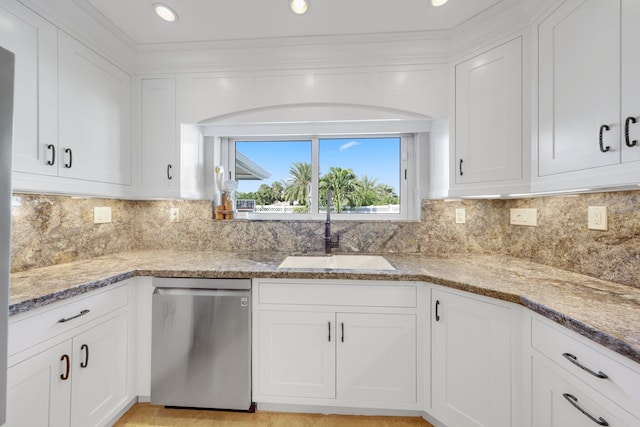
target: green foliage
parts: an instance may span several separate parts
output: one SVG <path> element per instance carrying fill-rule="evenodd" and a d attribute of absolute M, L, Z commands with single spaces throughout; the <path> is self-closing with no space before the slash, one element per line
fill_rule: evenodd
<path fill-rule="evenodd" d="M 359 178 L 351 168 L 330 167 L 329 172 L 320 177 L 319 187 L 320 205 L 326 207 L 326 192 L 329 188 L 333 193 L 333 203 L 335 211 L 339 213 L 348 208 L 354 210 L 362 206 L 379 206 L 399 203 L 399 197 L 392 186 L 382 183 L 378 185 L 376 178 L 370 178 L 366 175 Z M 279 201 L 287 201 L 293 204 L 297 202 L 298 206 L 294 208 L 294 213 L 308 213 L 307 204 L 312 177 L 311 164 L 299 162 L 295 162 L 289 169 L 290 177 L 283 182 L 274 182 L 270 185 L 262 184 L 256 192 L 236 192 L 237 199 L 254 199 L 258 205 L 269 205 Z"/>
<path fill-rule="evenodd" d="M 306 205 L 307 203 L 312 177 L 312 171 L 310 163 L 295 162 L 289 169 L 290 177 L 286 182 L 286 186 L 283 193 L 284 195 L 284 200 L 291 202 L 297 201 L 299 205 Z"/>

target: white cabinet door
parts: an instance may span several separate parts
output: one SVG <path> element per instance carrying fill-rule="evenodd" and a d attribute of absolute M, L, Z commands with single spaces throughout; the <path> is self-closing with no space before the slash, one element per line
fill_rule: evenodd
<path fill-rule="evenodd" d="M 620 139 L 621 135 L 620 116 L 620 5 L 618 1 L 584 0 L 567 0 L 539 25 L 539 58 L 538 71 L 539 97 L 538 174 L 542 176 L 609 165 L 617 164 L 621 161 Z M 599 136 L 601 132 L 603 137 L 601 151 Z"/>
<path fill-rule="evenodd" d="M 263 395 L 320 398 L 335 398 L 335 313 L 329 312 L 258 311 L 259 336 L 258 340 L 259 352 L 259 393 Z"/>
<path fill-rule="evenodd" d="M 416 316 L 409 314 L 384 314 L 338 313 L 336 317 L 337 333 L 337 396 L 338 400 L 394 402 L 416 402 Z"/>
<path fill-rule="evenodd" d="M 629 130 L 629 138 L 625 138 L 623 129 L 622 162 L 640 161 L 640 78 L 640 55 L 638 55 L 638 47 L 640 43 L 640 8 L 640 3 L 636 0 L 622 0 L 622 122 L 623 126 L 627 125 Z"/>
<path fill-rule="evenodd" d="M 105 417 L 111 416 L 113 411 L 127 398 L 127 355 L 128 329 L 127 314 L 124 313 L 85 332 L 73 338 L 73 384 L 71 396 L 71 425 L 79 427 L 99 425 L 105 421 Z"/>
<path fill-rule="evenodd" d="M 57 99 L 57 31 L 55 26 L 14 0 L 0 0 L 0 45 L 15 53 L 15 89 L 13 171 L 50 175 L 57 175 Z"/>
<path fill-rule="evenodd" d="M 70 410 L 72 347 L 70 339 L 9 368 L 7 372 L 8 378 L 7 405 L 7 427 L 46 426 L 70 426 Z"/>
<path fill-rule="evenodd" d="M 640 425 L 640 421 L 621 409 L 612 404 L 605 396 L 597 394 L 586 385 L 578 380 L 569 380 L 569 376 L 562 374 L 559 369 L 550 362 L 532 357 L 532 427 L 578 427 L 602 425 L 607 425 L 613 427 L 632 427 Z"/>
<path fill-rule="evenodd" d="M 59 176 L 117 184 L 131 184 L 131 79 L 130 75 L 62 31 L 59 31 L 59 155 L 60 161 Z"/>
<path fill-rule="evenodd" d="M 161 196 L 178 195 L 180 179 L 179 144 L 176 133 L 176 88 L 175 79 L 143 79 L 141 84 L 141 183 L 145 192 L 151 192 L 155 196 Z"/>
<path fill-rule="evenodd" d="M 475 427 L 486 426 L 496 427 L 511 426 L 511 314 L 508 308 L 471 298 L 434 289 L 432 293 L 432 408 L 449 423 L 457 427 L 471 426 Z"/>
<path fill-rule="evenodd" d="M 517 38 L 459 64 L 455 68 L 455 163 L 454 167 L 456 184 L 480 183 L 484 182 L 518 180 L 522 178 L 523 151 L 522 124 L 522 38 Z"/>

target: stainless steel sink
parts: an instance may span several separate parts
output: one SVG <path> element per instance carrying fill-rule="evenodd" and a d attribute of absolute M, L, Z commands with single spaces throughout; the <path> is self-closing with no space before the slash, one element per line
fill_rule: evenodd
<path fill-rule="evenodd" d="M 332 256 L 287 256 L 277 268 L 304 269 L 343 269 L 366 270 L 396 270 L 383 256 L 375 255 L 334 255 Z"/>

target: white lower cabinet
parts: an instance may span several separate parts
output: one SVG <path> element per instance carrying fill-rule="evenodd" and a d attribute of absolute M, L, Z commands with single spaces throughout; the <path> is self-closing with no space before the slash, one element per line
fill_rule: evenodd
<path fill-rule="evenodd" d="M 116 289 L 65 304 L 15 322 L 9 326 L 10 345 L 9 349 L 7 427 L 38 426 L 63 426 L 82 427 L 107 425 L 131 399 L 128 386 L 129 338 L 129 312 L 123 307 L 108 314 L 109 308 L 100 306 L 100 300 L 108 300 L 127 291 L 127 287 Z M 10 337 L 16 333 L 24 332 L 25 328 L 52 331 L 59 325 L 72 324 L 71 328 L 56 336 L 50 336 L 28 348 L 14 353 L 17 341 Z M 78 304 L 95 309 L 79 316 L 76 308 Z M 61 317 L 70 319 L 60 324 L 60 312 L 69 311 Z"/>
<path fill-rule="evenodd" d="M 273 403 L 300 403 L 387 408 L 417 407 L 417 334 L 416 285 L 367 285 L 356 281 L 345 281 L 343 285 L 316 281 L 301 281 L 297 283 L 281 280 L 276 282 L 260 281 L 253 285 L 258 303 L 254 306 L 254 401 Z M 400 295 L 407 293 L 407 307 L 385 308 L 385 296 L 395 287 Z M 399 299 L 392 304 L 405 304 Z"/>
<path fill-rule="evenodd" d="M 383 314 L 281 311 L 261 311 L 259 315 L 260 377 L 261 393 L 266 395 L 334 399 L 355 401 L 416 402 L 416 316 L 411 314 Z"/>
<path fill-rule="evenodd" d="M 96 426 L 101 424 L 105 419 L 127 396 L 127 313 L 124 313 L 73 338 L 71 413 L 71 426 Z"/>
<path fill-rule="evenodd" d="M 72 347 L 71 342 L 67 341 L 49 349 L 20 363 L 9 368 L 7 372 L 7 426 L 70 426 L 70 414 L 71 382 L 68 378 L 64 380 L 66 369 L 66 362 L 64 355 L 70 356 Z"/>
<path fill-rule="evenodd" d="M 260 392 L 264 395 L 335 399 L 335 314 L 322 312 L 274 311 L 260 311 L 258 316 L 259 340 L 258 344 L 261 356 L 259 360 Z"/>
<path fill-rule="evenodd" d="M 640 427 L 640 366 L 600 345 L 538 315 L 531 315 L 531 347 L 530 351 L 531 369 L 531 399 L 532 427 L 572 427 L 594 425 L 617 427 Z"/>
<path fill-rule="evenodd" d="M 640 421 L 611 403 L 605 396 L 596 394 L 581 382 L 573 379 L 546 359 L 533 357 L 532 362 L 532 427 L 580 427 L 589 426 L 634 427 L 640 425 Z"/>
<path fill-rule="evenodd" d="M 464 295 L 432 289 L 432 339 L 431 396 L 433 413 L 448 425 L 458 427 L 475 426 L 487 426 L 496 427 L 517 425 L 512 419 L 512 385 L 514 381 L 512 374 L 513 341 L 512 336 L 512 309 L 503 305 L 472 297 L 472 294 Z"/>
<path fill-rule="evenodd" d="M 416 316 L 411 314 L 336 313 L 337 336 L 336 343 L 336 395 L 338 399 L 390 402 L 414 402 L 416 398 Z"/>

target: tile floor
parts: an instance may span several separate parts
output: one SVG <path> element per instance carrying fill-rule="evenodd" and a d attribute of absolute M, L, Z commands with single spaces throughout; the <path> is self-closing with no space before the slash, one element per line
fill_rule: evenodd
<path fill-rule="evenodd" d="M 259 411 L 253 414 L 234 412 L 200 410 L 170 409 L 146 403 L 137 403 L 115 424 L 115 427 L 136 427 L 151 426 L 174 427 L 213 427 L 217 426 L 234 427 L 309 427 L 336 427 L 340 426 L 353 427 L 434 427 L 419 417 L 386 417 L 333 415 L 286 413 L 264 412 Z"/>

